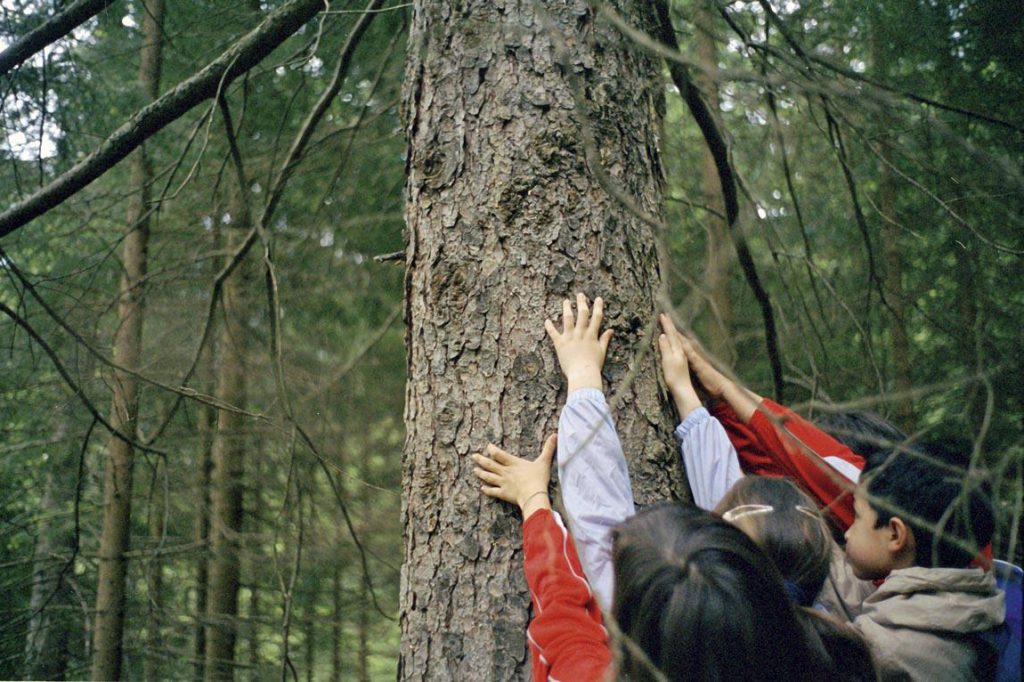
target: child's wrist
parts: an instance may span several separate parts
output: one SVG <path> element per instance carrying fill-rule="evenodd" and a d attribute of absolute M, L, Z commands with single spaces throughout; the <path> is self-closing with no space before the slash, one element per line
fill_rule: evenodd
<path fill-rule="evenodd" d="M 588 367 L 574 370 L 566 374 L 568 389 L 568 393 L 583 388 L 594 388 L 600 390 L 604 389 L 600 369 L 591 365 Z"/>
<path fill-rule="evenodd" d="M 551 508 L 550 499 L 546 490 L 538 490 L 526 496 L 519 505 L 524 521 L 538 511 Z"/>
<path fill-rule="evenodd" d="M 676 387 L 670 387 L 670 391 L 681 420 L 686 418 L 689 413 L 703 405 L 700 399 L 692 385 L 687 385 Z"/>

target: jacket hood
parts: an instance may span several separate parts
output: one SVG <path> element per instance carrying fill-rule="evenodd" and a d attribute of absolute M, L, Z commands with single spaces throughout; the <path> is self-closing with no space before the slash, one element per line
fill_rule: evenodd
<path fill-rule="evenodd" d="M 967 634 L 991 629 L 1003 623 L 1005 616 L 1005 598 L 1003 592 L 997 589 L 994 576 L 979 568 L 963 569 L 912 567 L 893 571 L 881 586 L 863 602 L 863 613 L 880 625 L 930 631 L 937 631 Z"/>

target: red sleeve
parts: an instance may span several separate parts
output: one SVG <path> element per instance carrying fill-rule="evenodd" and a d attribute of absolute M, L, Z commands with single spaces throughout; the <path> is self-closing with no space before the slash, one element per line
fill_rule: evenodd
<path fill-rule="evenodd" d="M 745 474 L 778 477 L 786 476 L 786 472 L 777 464 L 772 456 L 766 451 L 757 434 L 747 423 L 742 421 L 729 404 L 723 400 L 719 400 L 712 403 L 709 408 L 710 413 L 720 421 L 738 454 L 741 466 Z"/>
<path fill-rule="evenodd" d="M 766 398 L 754 413 L 747 425 L 755 434 L 764 451 L 772 460 L 772 470 L 775 475 L 784 475 L 792 479 L 825 508 L 831 511 L 844 531 L 853 523 L 853 490 L 865 463 L 864 458 L 854 453 L 847 447 L 792 411 Z"/>
<path fill-rule="evenodd" d="M 566 529 L 549 509 L 533 513 L 523 525 L 523 538 L 526 579 L 530 590 L 535 615 L 528 628 L 533 680 L 539 682 L 550 678 L 564 680 L 602 680 L 611 663 L 611 654 L 608 644 L 608 634 L 603 626 L 600 610 L 585 578 L 573 543 Z"/>

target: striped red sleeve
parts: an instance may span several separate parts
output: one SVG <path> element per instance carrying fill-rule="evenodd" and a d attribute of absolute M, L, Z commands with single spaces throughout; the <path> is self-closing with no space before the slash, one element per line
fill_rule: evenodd
<path fill-rule="evenodd" d="M 548 509 L 533 513 L 523 525 L 523 541 L 526 579 L 531 593 L 534 615 L 527 632 L 531 652 L 532 674 L 534 682 L 550 680 L 602 680 L 611 663 L 608 634 L 602 623 L 602 617 L 595 598 L 585 578 L 571 537 L 558 517 Z"/>
<path fill-rule="evenodd" d="M 864 458 L 854 453 L 847 447 L 792 411 L 770 400 L 764 399 L 748 422 L 744 423 L 728 405 L 721 401 L 713 407 L 712 412 L 722 423 L 739 456 L 741 466 L 747 474 L 790 478 L 833 514 L 842 529 L 846 530 L 853 522 L 853 489 L 865 464 Z"/>

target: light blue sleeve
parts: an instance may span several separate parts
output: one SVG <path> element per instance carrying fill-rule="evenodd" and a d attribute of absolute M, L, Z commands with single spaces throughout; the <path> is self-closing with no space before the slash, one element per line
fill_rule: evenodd
<path fill-rule="evenodd" d="M 719 420 L 712 417 L 703 406 L 690 412 L 674 432 L 679 443 L 685 471 L 695 503 L 701 509 L 711 511 L 734 483 L 743 477 L 737 453 Z"/>
<path fill-rule="evenodd" d="M 611 557 L 611 528 L 635 513 L 629 475 L 622 448 L 603 393 L 598 389 L 584 388 L 569 394 L 559 420 L 557 461 L 562 500 L 581 563 L 601 608 L 611 608 L 614 578 Z"/>

